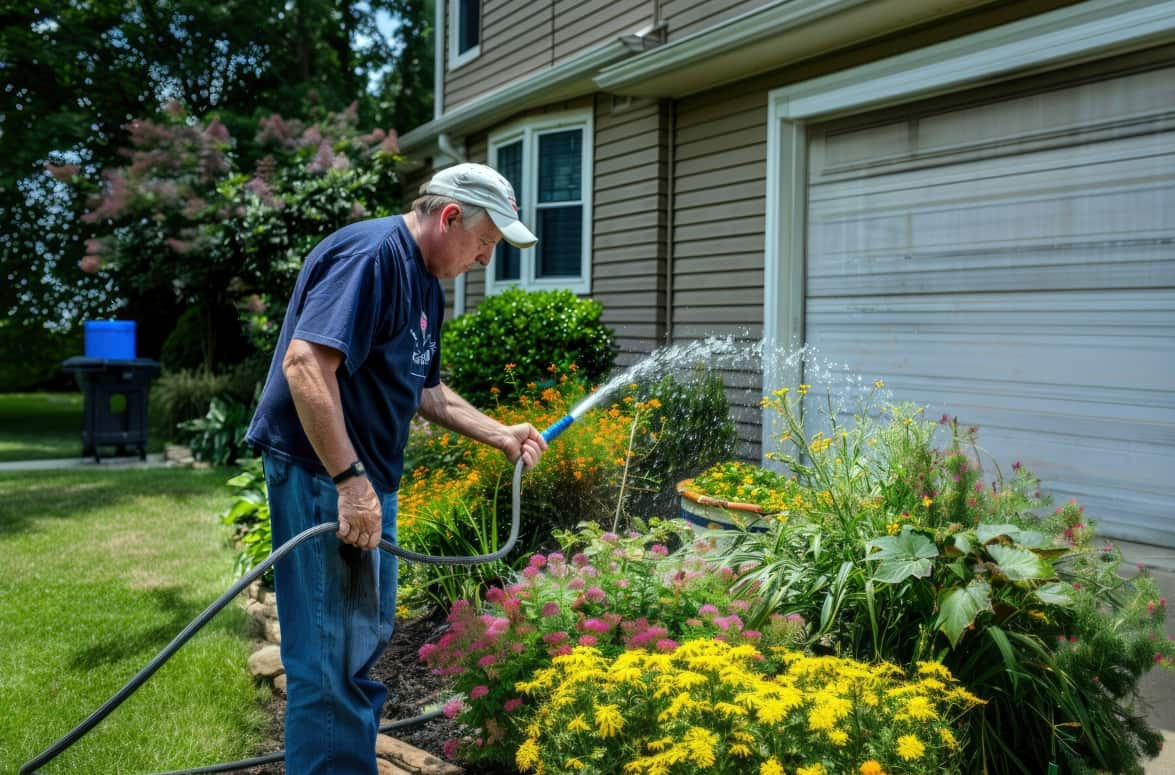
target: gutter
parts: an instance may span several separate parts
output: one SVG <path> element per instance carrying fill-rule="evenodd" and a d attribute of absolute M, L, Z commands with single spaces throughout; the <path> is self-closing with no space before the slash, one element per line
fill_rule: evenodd
<path fill-rule="evenodd" d="M 399 137 L 400 150 L 406 154 L 423 150 L 430 153 L 442 134 L 459 137 L 490 126 L 522 110 L 597 92 L 593 77 L 603 68 L 645 50 L 656 40 L 638 33 L 620 37 L 535 74 L 515 81 L 464 103 Z"/>
<path fill-rule="evenodd" d="M 919 0 L 775 0 L 760 7 L 668 43 L 646 53 L 605 67 L 594 80 L 599 90 L 622 95 L 657 97 L 681 97 L 754 75 L 944 17 L 991 4 L 994 0 L 939 0 L 932 4 Z"/>

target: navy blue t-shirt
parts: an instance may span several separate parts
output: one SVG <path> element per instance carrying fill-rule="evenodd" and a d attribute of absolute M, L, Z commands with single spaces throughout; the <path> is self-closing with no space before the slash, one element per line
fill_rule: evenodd
<path fill-rule="evenodd" d="M 301 426 L 281 364 L 291 339 L 297 338 L 336 349 L 345 356 L 337 375 L 347 433 L 376 490 L 387 493 L 398 488 L 410 422 L 420 405 L 422 389 L 439 385 L 439 346 L 445 299 L 439 281 L 426 271 L 419 248 L 400 215 L 364 221 L 344 227 L 322 241 L 305 260 L 292 295 L 263 392 L 246 438 L 251 444 L 317 472 L 325 471 Z"/>

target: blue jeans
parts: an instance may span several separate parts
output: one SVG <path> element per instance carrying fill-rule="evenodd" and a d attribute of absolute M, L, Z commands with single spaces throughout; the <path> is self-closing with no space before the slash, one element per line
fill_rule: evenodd
<path fill-rule="evenodd" d="M 377 775 L 375 756 L 376 737 L 387 689 L 367 675 L 393 634 L 397 579 L 397 558 L 378 550 L 363 550 L 341 543 L 333 532 L 306 540 L 278 563 L 274 572 L 281 634 L 281 657 L 287 677 L 287 700 L 285 726 L 285 767 L 291 775 Z M 329 478 L 270 455 L 263 455 L 274 547 L 278 547 L 303 530 L 337 519 L 337 491 Z M 395 541 L 397 496 L 381 493 L 384 539 Z"/>

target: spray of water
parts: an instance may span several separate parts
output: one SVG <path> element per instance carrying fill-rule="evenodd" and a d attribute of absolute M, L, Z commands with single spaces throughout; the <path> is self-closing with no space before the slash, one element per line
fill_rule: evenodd
<path fill-rule="evenodd" d="M 626 370 L 612 377 L 572 410 L 571 414 L 576 420 L 595 407 L 616 389 L 630 384 L 643 382 L 654 376 L 701 365 L 711 368 L 737 368 L 740 364 L 734 363 L 724 364 L 723 361 L 744 361 L 741 368 L 756 368 L 761 352 L 762 343 L 741 341 L 732 336 L 712 337 L 662 347 Z"/>

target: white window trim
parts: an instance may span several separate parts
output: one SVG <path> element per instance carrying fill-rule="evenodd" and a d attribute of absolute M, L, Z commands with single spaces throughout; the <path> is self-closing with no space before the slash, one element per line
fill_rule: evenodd
<path fill-rule="evenodd" d="M 591 252 L 593 225 L 592 217 L 594 136 L 592 111 L 579 111 L 546 115 L 512 124 L 489 135 L 487 153 L 490 166 L 496 166 L 498 148 L 522 140 L 523 144 L 522 176 L 524 183 L 520 219 L 531 229 L 537 229 L 536 211 L 538 164 L 538 137 L 543 134 L 568 129 L 581 128 L 583 132 L 583 153 L 581 174 L 583 219 L 581 274 L 577 277 L 537 278 L 536 247 L 521 249 L 520 266 L 520 281 L 499 281 L 495 280 L 497 251 L 486 269 L 486 295 L 493 295 L 511 287 L 522 287 L 528 289 L 567 289 L 579 295 L 587 295 L 591 293 L 592 260 Z"/>
<path fill-rule="evenodd" d="M 1100 0 L 1071 6 L 910 52 L 773 90 L 768 94 L 767 172 L 765 242 L 763 384 L 765 393 L 802 380 L 801 365 L 784 366 L 773 356 L 783 346 L 803 343 L 808 140 L 805 124 L 880 108 L 908 103 L 1034 72 L 1043 72 L 1175 40 L 1175 0 Z M 776 413 L 765 409 L 762 415 L 762 450 L 769 451 L 778 432 Z"/>
<path fill-rule="evenodd" d="M 458 53 L 459 17 L 460 0 L 448 0 L 449 11 L 448 16 L 448 70 L 451 71 L 459 68 L 480 56 L 481 45 L 481 21 L 479 17 L 479 32 L 477 45 L 462 53 Z M 479 7 L 479 11 L 484 10 Z"/>

